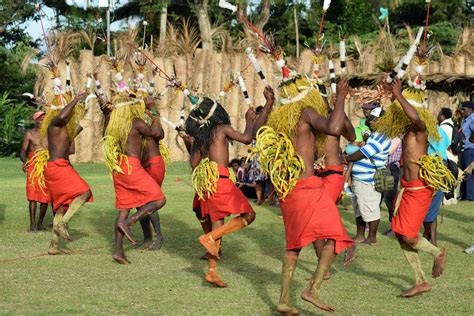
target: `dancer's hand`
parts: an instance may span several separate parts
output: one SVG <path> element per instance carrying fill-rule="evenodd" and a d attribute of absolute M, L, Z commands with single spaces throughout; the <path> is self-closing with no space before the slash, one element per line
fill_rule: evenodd
<path fill-rule="evenodd" d="M 76 98 L 78 101 L 82 101 L 85 100 L 89 93 L 85 92 L 81 93 L 76 96 Z"/>
<path fill-rule="evenodd" d="M 336 88 L 337 97 L 341 97 L 345 99 L 345 98 L 348 94 L 350 89 L 347 79 L 344 77 L 342 77 L 337 84 L 337 90 Z"/>
<path fill-rule="evenodd" d="M 254 108 L 252 107 L 250 107 L 247 111 L 245 115 L 246 122 L 247 121 L 254 121 L 256 118 L 256 113 Z"/>
<path fill-rule="evenodd" d="M 275 99 L 274 94 L 274 92 L 271 86 L 269 85 L 268 84 L 265 88 L 263 93 L 267 103 L 268 104 L 272 103 L 273 104 Z"/>
<path fill-rule="evenodd" d="M 397 97 L 402 95 L 402 85 L 400 80 L 397 76 L 392 82 L 390 86 L 390 89 L 394 97 Z"/>

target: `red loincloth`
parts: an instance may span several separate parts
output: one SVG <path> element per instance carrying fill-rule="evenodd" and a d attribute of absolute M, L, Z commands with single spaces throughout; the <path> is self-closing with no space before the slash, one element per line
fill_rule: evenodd
<path fill-rule="evenodd" d="M 38 179 L 34 179 L 32 184 L 31 174 L 33 171 L 35 165 L 35 161 L 31 161 L 32 157 L 34 156 L 34 152 L 29 152 L 28 157 L 29 163 L 27 171 L 26 190 L 27 201 L 35 201 L 41 203 L 50 203 L 51 199 L 49 191 L 47 187 L 41 189 L 38 183 Z"/>
<path fill-rule="evenodd" d="M 120 166 L 125 173 L 113 173 L 113 179 L 116 196 L 116 209 L 128 209 L 140 207 L 150 202 L 163 200 L 164 196 L 158 184 L 143 168 L 139 159 L 135 157 L 128 156 L 128 166 L 127 163 L 127 159 L 122 159 Z"/>
<path fill-rule="evenodd" d="M 402 194 L 397 213 L 392 217 L 391 227 L 392 231 L 398 234 L 411 238 L 416 238 L 426 216 L 433 197 L 433 189 L 426 186 L 426 184 L 423 180 L 418 179 L 408 182 L 401 178 L 402 189 L 398 194 L 394 202 L 395 206 L 400 194 Z M 413 188 L 419 188 L 424 186 L 424 188 L 414 190 Z"/>
<path fill-rule="evenodd" d="M 161 187 L 164 180 L 166 168 L 164 161 L 161 155 L 157 156 L 155 156 L 151 158 L 142 164 L 146 171 L 160 186 Z"/>
<path fill-rule="evenodd" d="M 313 242 L 320 239 L 331 239 L 335 240 L 335 253 L 339 253 L 346 248 L 350 247 L 354 243 L 349 237 L 342 222 L 337 208 L 329 195 L 324 188 L 323 180 L 317 176 L 312 176 L 305 179 L 300 179 L 293 190 L 287 196 L 284 200 L 280 200 L 280 205 L 285 227 L 286 245 L 286 250 L 300 249 Z"/>
<path fill-rule="evenodd" d="M 246 198 L 242 192 L 229 178 L 229 171 L 227 167 L 218 166 L 218 170 L 220 176 L 217 183 L 217 191 L 209 198 L 205 198 L 201 205 L 202 218 L 210 217 L 212 221 L 217 221 L 233 214 L 237 214 L 253 213 L 254 211 Z"/>
<path fill-rule="evenodd" d="M 90 190 L 89 186 L 79 175 L 75 169 L 71 166 L 69 161 L 63 158 L 59 158 L 53 161 L 49 161 L 44 172 L 46 185 L 49 189 L 53 204 L 53 211 L 57 211 L 60 206 L 67 208 L 74 199 L 84 193 Z M 92 194 L 88 202 L 93 202 Z"/>
<path fill-rule="evenodd" d="M 338 202 L 341 196 L 341 193 L 344 188 L 345 178 L 343 175 L 344 169 L 344 165 L 343 164 L 335 166 L 328 166 L 322 169 L 315 170 L 315 175 L 319 177 L 323 180 L 324 188 L 327 194 L 329 194 L 334 203 Z"/>

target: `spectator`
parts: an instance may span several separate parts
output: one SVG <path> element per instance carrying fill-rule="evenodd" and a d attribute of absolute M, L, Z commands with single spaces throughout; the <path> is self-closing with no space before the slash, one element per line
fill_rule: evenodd
<path fill-rule="evenodd" d="M 464 147 L 461 156 L 461 169 L 466 169 L 474 160 L 474 102 L 464 101 L 461 106 L 461 112 L 464 120 L 461 126 L 462 133 L 464 138 Z M 461 200 L 465 200 L 474 201 L 474 181 L 473 177 L 465 177 L 461 185 Z"/>
<path fill-rule="evenodd" d="M 437 117 L 438 123 L 441 128 L 446 134 L 450 143 L 450 145 L 453 140 L 453 133 L 455 126 L 455 125 L 452 119 L 453 113 L 451 109 L 447 108 L 441 108 L 441 109 Z M 458 162 L 458 155 L 454 154 L 450 147 L 449 149 L 448 147 L 447 155 L 447 159 L 449 159 L 455 162 Z"/>
<path fill-rule="evenodd" d="M 250 199 L 254 199 L 257 198 L 256 191 L 256 182 L 254 181 L 250 167 L 250 163 L 246 163 L 244 162 L 242 167 L 243 171 L 243 176 L 242 180 L 238 181 L 237 185 L 245 196 Z"/>
<path fill-rule="evenodd" d="M 391 223 L 393 215 L 394 207 L 394 201 L 396 197 L 398 189 L 398 185 L 400 177 L 400 162 L 402 151 L 402 146 L 400 138 L 395 138 L 391 140 L 391 145 L 388 157 L 387 167 L 389 168 L 391 174 L 394 178 L 394 186 L 392 190 L 384 193 L 384 200 L 389 213 L 389 222 Z M 390 227 L 386 232 L 382 233 L 387 236 L 392 236 L 394 235 Z"/>
<path fill-rule="evenodd" d="M 231 160 L 230 165 L 230 166 L 233 170 L 236 177 L 237 182 L 243 182 L 244 180 L 244 170 L 241 166 L 241 160 L 237 159 L 239 158 L 235 158 Z"/>
<path fill-rule="evenodd" d="M 374 102 L 375 103 L 370 103 L 362 105 L 362 109 L 364 116 L 364 117 L 359 120 L 359 125 L 355 127 L 356 138 L 355 142 L 360 143 L 366 141 L 370 133 L 370 129 L 369 128 L 366 124 L 366 119 L 369 117 L 372 110 L 380 106 L 378 103 Z"/>
<path fill-rule="evenodd" d="M 353 207 L 355 212 L 357 231 L 355 242 L 364 242 L 371 245 L 376 243 L 376 236 L 380 219 L 380 209 L 381 193 L 375 190 L 374 181 L 375 170 L 386 165 L 391 144 L 390 139 L 383 135 L 373 131 L 372 127 L 375 120 L 383 115 L 383 111 L 379 106 L 371 111 L 366 123 L 372 132 L 365 145 L 361 149 L 354 153 L 345 157 L 346 162 L 354 162 L 352 173 L 352 190 L 354 194 L 353 201 Z M 369 232 L 367 240 L 365 237 L 365 229 L 367 222 L 369 227 Z"/>
<path fill-rule="evenodd" d="M 444 193 L 441 191 L 437 191 L 434 195 L 427 214 L 423 222 L 424 228 L 423 238 L 424 237 L 434 245 L 437 245 L 436 231 L 437 229 L 437 217 L 440 208 L 442 204 Z M 451 143 L 450 139 L 441 126 L 438 126 L 438 131 L 441 137 L 441 140 L 437 142 L 431 139 L 429 140 L 429 144 L 427 152 L 429 154 L 436 154 L 440 155 L 443 159 L 444 163 L 447 164 L 447 156 L 448 148 Z"/>

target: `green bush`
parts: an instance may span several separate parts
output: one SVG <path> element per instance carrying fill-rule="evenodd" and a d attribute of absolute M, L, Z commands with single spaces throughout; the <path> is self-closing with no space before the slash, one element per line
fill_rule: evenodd
<path fill-rule="evenodd" d="M 23 102 L 19 102 L 9 99 L 9 92 L 5 92 L 0 98 L 0 156 L 17 156 L 19 153 L 26 128 L 31 128 L 33 124 L 31 117 L 34 111 L 34 109 L 28 106 Z"/>

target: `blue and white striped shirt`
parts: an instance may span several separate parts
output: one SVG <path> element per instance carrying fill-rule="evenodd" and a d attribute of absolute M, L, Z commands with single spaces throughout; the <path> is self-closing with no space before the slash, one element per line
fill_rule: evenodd
<path fill-rule="evenodd" d="M 362 182 L 369 184 L 374 184 L 374 176 L 376 169 L 383 167 L 387 164 L 388 156 L 390 150 L 391 144 L 391 140 L 386 136 L 376 132 L 373 132 L 368 139 L 366 144 L 359 150 L 364 154 L 366 158 L 360 160 L 355 162 L 353 166 L 352 173 L 353 179 Z M 372 158 L 375 164 L 375 166 L 371 161 L 367 158 Z"/>

